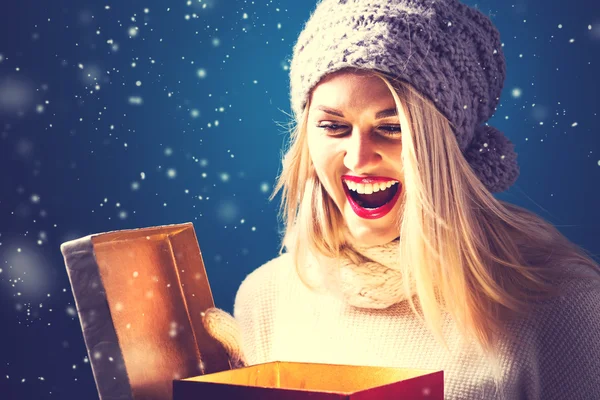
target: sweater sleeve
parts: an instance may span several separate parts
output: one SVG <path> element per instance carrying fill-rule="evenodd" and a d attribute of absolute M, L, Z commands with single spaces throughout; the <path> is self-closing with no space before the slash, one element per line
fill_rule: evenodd
<path fill-rule="evenodd" d="M 240 325 L 242 341 L 242 348 L 248 365 L 270 362 L 273 331 L 273 320 L 275 311 L 277 288 L 277 270 L 282 261 L 283 255 L 266 263 L 249 274 L 240 285 L 234 303 L 234 317 Z"/>
<path fill-rule="evenodd" d="M 563 399 L 578 400 L 595 400 L 600 399 L 600 282 L 590 280 L 575 280 L 568 285 L 569 291 L 565 295 L 555 299 L 554 305 L 542 320 L 539 333 L 538 352 L 539 365 L 537 369 L 539 376 L 538 383 L 530 393 L 529 400 L 559 400 Z"/>

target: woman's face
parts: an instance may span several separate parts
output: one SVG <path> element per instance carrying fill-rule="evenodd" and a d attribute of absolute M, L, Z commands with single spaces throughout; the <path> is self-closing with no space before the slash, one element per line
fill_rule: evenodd
<path fill-rule="evenodd" d="M 401 133 L 408 127 L 401 126 L 394 99 L 385 83 L 379 77 L 342 72 L 327 77 L 313 90 L 309 110 L 307 132 L 309 152 L 319 180 L 339 209 L 353 238 L 358 244 L 366 246 L 385 244 L 399 236 L 398 223 L 401 193 L 403 189 L 403 171 L 401 159 L 402 144 Z"/>

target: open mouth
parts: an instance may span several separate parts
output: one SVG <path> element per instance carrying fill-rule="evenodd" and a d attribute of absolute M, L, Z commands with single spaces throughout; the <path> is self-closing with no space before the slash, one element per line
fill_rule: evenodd
<path fill-rule="evenodd" d="M 360 193 L 356 190 L 349 189 L 349 193 L 353 200 L 362 208 L 375 209 L 380 207 L 391 201 L 398 190 L 398 184 L 395 184 L 390 187 L 383 190 L 378 190 L 377 192 L 373 192 L 369 194 L 365 193 Z"/>
<path fill-rule="evenodd" d="M 394 206 L 399 196 L 401 189 L 401 185 L 399 181 L 383 178 L 367 178 L 363 179 L 354 177 L 343 178 L 342 181 L 347 198 L 354 212 L 359 216 L 363 218 L 372 219 L 380 218 L 387 214 Z"/>

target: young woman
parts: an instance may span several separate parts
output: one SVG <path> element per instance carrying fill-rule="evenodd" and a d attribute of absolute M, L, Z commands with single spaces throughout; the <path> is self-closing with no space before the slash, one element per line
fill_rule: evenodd
<path fill-rule="evenodd" d="M 282 210 L 286 228 L 281 255 L 252 272 L 243 282 L 235 299 L 234 318 L 219 309 L 210 309 L 203 318 L 208 331 L 224 344 L 235 365 L 282 361 L 314 362 L 444 370 L 446 399 L 600 399 L 600 266 L 543 219 L 524 209 L 496 199 L 491 193 L 505 191 L 520 174 L 512 144 L 499 130 L 485 124 L 497 107 L 505 76 L 505 61 L 498 32 L 485 15 L 455 0 L 324 0 L 319 3 L 295 45 L 291 69 L 291 100 L 296 122 L 275 193 L 282 191 Z"/>

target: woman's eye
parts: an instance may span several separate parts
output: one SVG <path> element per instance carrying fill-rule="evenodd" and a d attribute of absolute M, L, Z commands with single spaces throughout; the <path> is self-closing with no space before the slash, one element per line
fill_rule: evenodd
<path fill-rule="evenodd" d="M 344 129 L 346 128 L 346 126 L 337 124 L 327 124 L 323 125 L 320 125 L 316 127 L 323 129 L 327 132 L 338 133 Z"/>
<path fill-rule="evenodd" d="M 384 131 L 386 135 L 391 136 L 400 136 L 401 134 L 401 127 L 398 125 L 389 125 L 387 126 L 381 126 L 377 129 L 379 129 Z"/>

